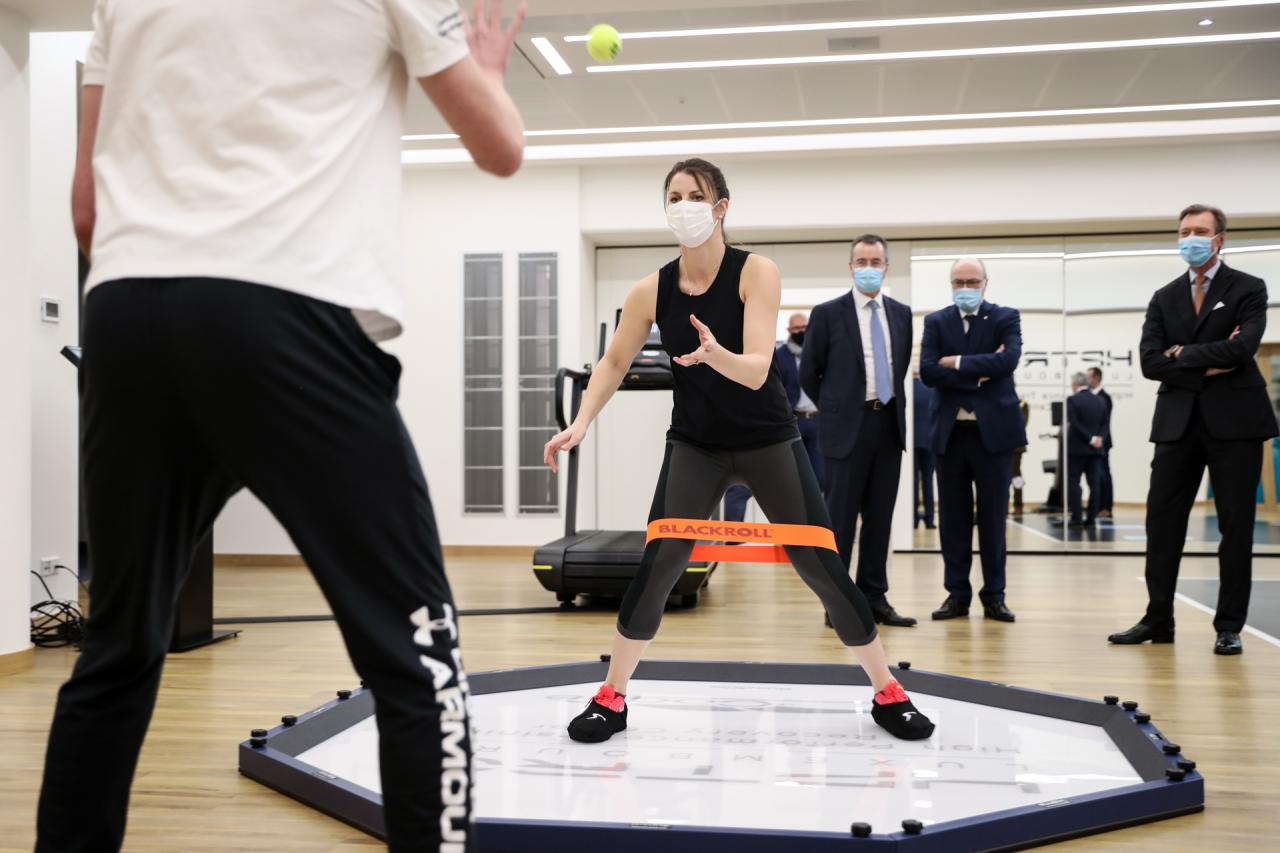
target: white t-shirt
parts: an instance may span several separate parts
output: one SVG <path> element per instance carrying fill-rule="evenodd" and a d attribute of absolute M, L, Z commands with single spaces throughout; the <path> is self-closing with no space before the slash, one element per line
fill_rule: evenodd
<path fill-rule="evenodd" d="M 408 80 L 440 72 L 468 55 L 463 18 L 454 0 L 97 0 L 84 84 L 105 86 L 94 158 L 97 215 L 88 288 L 119 278 L 209 277 L 235 279 L 284 289 L 351 308 L 371 337 L 384 340 L 400 333 L 402 311 L 400 245 L 401 138 Z"/>

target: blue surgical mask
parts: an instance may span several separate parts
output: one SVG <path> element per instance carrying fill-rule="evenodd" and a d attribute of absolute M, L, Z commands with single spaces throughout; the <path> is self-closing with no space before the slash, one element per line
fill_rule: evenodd
<path fill-rule="evenodd" d="M 971 313 L 977 310 L 982 301 L 982 291 L 978 288 L 959 288 L 952 291 L 953 299 L 954 303 L 965 313 Z"/>
<path fill-rule="evenodd" d="M 1213 242 L 1214 237 L 1194 236 L 1190 236 L 1179 239 L 1179 253 L 1184 261 L 1193 267 L 1199 267 L 1206 263 L 1214 255 Z"/>
<path fill-rule="evenodd" d="M 871 267 L 859 267 L 854 269 L 853 280 L 858 290 L 865 294 L 874 294 L 881 289 L 884 277 L 883 269 Z"/>

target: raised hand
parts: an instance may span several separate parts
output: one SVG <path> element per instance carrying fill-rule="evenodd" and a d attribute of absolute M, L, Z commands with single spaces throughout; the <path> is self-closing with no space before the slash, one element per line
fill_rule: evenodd
<path fill-rule="evenodd" d="M 505 32 L 501 27 L 503 0 L 477 0 L 474 16 L 474 20 L 464 17 L 465 30 L 472 57 L 483 69 L 504 77 L 513 46 L 527 14 L 527 3 L 522 0 L 516 10 L 510 25 Z"/>
<path fill-rule="evenodd" d="M 702 363 L 714 352 L 718 345 L 712 331 L 691 313 L 690 318 L 691 323 L 698 332 L 700 343 L 699 348 L 683 356 L 674 357 L 673 361 L 682 366 L 689 367 Z"/>

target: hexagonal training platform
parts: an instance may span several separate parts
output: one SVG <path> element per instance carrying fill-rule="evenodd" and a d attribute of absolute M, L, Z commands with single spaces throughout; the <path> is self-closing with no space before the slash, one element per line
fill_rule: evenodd
<path fill-rule="evenodd" d="M 899 667 L 895 674 L 938 727 L 930 741 L 898 742 L 870 720 L 871 688 L 862 669 L 855 666 L 644 661 L 629 687 L 630 728 L 603 745 L 574 744 L 564 730 L 606 675 L 607 662 L 590 662 L 471 675 L 477 834 L 480 850 L 556 853 L 607 844 L 611 850 L 701 853 L 708 851 L 984 851 L 1020 848 L 1199 811 L 1204 805 L 1203 779 L 1134 701 L 1094 701 Z M 377 836 L 383 828 L 372 694 L 343 690 L 337 699 L 269 731 L 257 730 L 239 749 L 241 773 Z"/>

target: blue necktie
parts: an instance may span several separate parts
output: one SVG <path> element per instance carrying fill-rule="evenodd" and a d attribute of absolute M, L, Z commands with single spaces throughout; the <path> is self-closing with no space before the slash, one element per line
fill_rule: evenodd
<path fill-rule="evenodd" d="M 888 403 L 892 397 L 891 388 L 891 383 L 885 332 L 879 320 L 879 304 L 873 300 L 869 302 L 871 311 L 871 336 L 875 379 L 877 387 L 877 397 L 881 403 Z"/>

